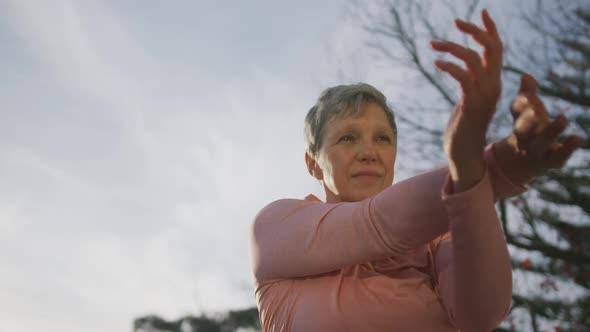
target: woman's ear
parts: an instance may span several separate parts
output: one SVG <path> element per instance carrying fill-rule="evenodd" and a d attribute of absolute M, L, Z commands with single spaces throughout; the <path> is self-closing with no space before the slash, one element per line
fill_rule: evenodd
<path fill-rule="evenodd" d="M 323 175 L 321 170 L 317 162 L 310 156 L 308 152 L 306 152 L 305 155 L 305 160 L 309 174 L 318 180 L 323 180 Z"/>

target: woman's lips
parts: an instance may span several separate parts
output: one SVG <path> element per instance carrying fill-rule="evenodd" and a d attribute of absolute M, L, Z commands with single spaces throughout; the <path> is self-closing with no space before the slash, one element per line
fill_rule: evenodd
<path fill-rule="evenodd" d="M 362 183 L 374 183 L 378 181 L 382 177 L 380 173 L 369 171 L 362 171 L 364 172 L 359 172 L 354 174 L 352 178 L 356 181 L 358 181 Z"/>
<path fill-rule="evenodd" d="M 379 177 L 383 176 L 379 173 L 374 171 L 362 171 L 360 172 L 354 173 L 352 177 Z"/>

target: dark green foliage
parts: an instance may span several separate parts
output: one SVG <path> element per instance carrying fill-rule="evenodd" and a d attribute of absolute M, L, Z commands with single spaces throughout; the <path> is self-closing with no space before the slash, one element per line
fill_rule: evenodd
<path fill-rule="evenodd" d="M 167 321 L 155 315 L 150 315 L 135 319 L 133 328 L 133 332 L 227 332 L 235 331 L 239 328 L 249 328 L 257 330 L 261 329 L 259 321 L 257 308 L 250 308 L 250 309 L 231 311 L 223 318 L 219 319 L 211 318 L 203 315 L 198 317 L 192 316 L 187 316 L 174 321 Z"/>
<path fill-rule="evenodd" d="M 546 98 L 547 107 L 553 115 L 563 111 L 573 125 L 572 132 L 583 139 L 582 147 L 566 167 L 548 172 L 531 183 L 530 194 L 510 202 L 520 211 L 520 221 L 527 225 L 527 231 L 505 229 L 508 243 L 516 248 L 543 254 L 544 260 L 533 262 L 513 261 L 514 268 L 546 277 L 547 292 L 560 292 L 556 281 L 575 284 L 587 294 L 590 290 L 590 100 L 590 37 L 590 5 L 574 2 L 567 5 L 558 5 L 554 11 L 537 13 L 536 22 L 540 21 L 539 16 L 543 16 L 553 25 L 538 25 L 529 17 L 533 31 L 542 39 L 546 49 L 544 57 L 536 62 L 518 61 L 521 67 L 507 66 L 507 73 L 518 73 L 527 72 L 533 74 L 539 82 L 539 90 Z M 590 331 L 590 296 L 580 296 L 573 302 L 556 299 L 550 300 L 541 296 L 521 294 L 516 289 L 513 298 L 513 308 L 523 307 L 529 312 L 534 330 L 539 331 L 538 318 L 563 322 L 558 325 L 560 331 Z M 546 234 L 556 234 L 559 242 L 549 240 Z"/>
<path fill-rule="evenodd" d="M 590 331 L 590 298 L 586 294 L 590 294 L 590 36 L 590 3 L 586 1 L 555 2 L 538 0 L 527 2 L 531 7 L 511 5 L 508 12 L 494 12 L 494 18 L 514 17 L 515 9 L 519 9 L 525 24 L 508 31 L 502 31 L 506 50 L 503 82 L 506 89 L 498 114 L 490 129 L 493 140 L 499 139 L 498 133 L 511 131 L 512 122 L 506 109 L 517 92 L 520 76 L 524 73 L 532 74 L 538 81 L 539 92 L 543 97 L 551 117 L 564 112 L 571 124 L 569 134 L 575 134 L 583 139 L 582 147 L 564 168 L 547 172 L 532 183 L 528 192 L 516 198 L 500 202 L 499 209 L 502 223 L 513 259 L 513 269 L 518 280 L 540 283 L 523 286 L 522 281 L 514 288 L 513 307 L 515 317 L 528 318 L 528 323 L 514 323 L 509 316 L 504 331 L 545 330 L 548 322 L 561 331 Z M 381 4 L 378 9 L 367 7 L 365 12 L 359 7 L 359 20 L 369 35 L 368 46 L 395 71 L 411 71 L 423 95 L 393 103 L 400 126 L 400 138 L 404 139 L 403 131 L 412 138 L 398 144 L 400 148 L 409 147 L 409 153 L 402 151 L 407 156 L 411 156 L 413 151 L 418 151 L 415 160 L 433 160 L 434 164 L 443 163 L 439 139 L 444 123 L 436 128 L 427 128 L 423 119 L 436 119 L 441 114 L 440 105 L 445 105 L 449 112 L 457 102 L 453 84 L 443 75 L 437 74 L 430 64 L 432 60 L 429 50 L 420 47 L 432 39 L 456 39 L 455 30 L 449 23 L 455 17 L 478 22 L 476 10 L 480 5 L 479 0 L 469 0 L 442 3 L 435 11 L 432 0 L 389 0 Z M 574 300 L 566 300 L 563 288 L 568 288 L 567 295 L 576 295 Z M 424 95 L 435 94 L 434 99 L 424 102 Z M 396 90 L 405 86 L 395 86 Z"/>

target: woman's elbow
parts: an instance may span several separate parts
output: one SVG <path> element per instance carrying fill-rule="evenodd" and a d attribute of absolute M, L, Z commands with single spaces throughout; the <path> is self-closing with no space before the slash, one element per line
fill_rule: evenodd
<path fill-rule="evenodd" d="M 511 296 L 507 299 L 503 299 L 493 306 L 481 306 L 475 310 L 476 306 L 471 306 L 471 310 L 467 310 L 457 314 L 455 317 L 455 324 L 457 328 L 464 332 L 474 332 L 491 331 L 497 327 L 507 317 L 511 304 Z"/>

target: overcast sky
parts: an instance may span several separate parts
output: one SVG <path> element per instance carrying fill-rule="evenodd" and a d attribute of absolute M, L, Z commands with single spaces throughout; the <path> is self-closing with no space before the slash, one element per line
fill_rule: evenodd
<path fill-rule="evenodd" d="M 284 197 L 303 197 L 311 192 L 321 196 L 320 188 L 304 170 L 302 119 L 321 89 L 338 81 L 334 53 L 354 39 L 351 28 L 343 23 L 343 1 L 259 1 L 255 2 L 233 1 L 120 2 L 116 1 L 14 1 L 0 1 L 0 99 L 0 260 L 3 266 L 0 276 L 0 312 L 2 331 L 128 331 L 134 318 L 153 312 L 173 320 L 185 314 L 244 308 L 255 305 L 247 251 L 248 228 L 256 212 L 270 201 Z"/>
<path fill-rule="evenodd" d="M 0 312 L 2 331 L 129 331 L 133 319 L 152 312 L 173 320 L 183 315 L 245 308 L 255 305 L 247 251 L 249 226 L 257 211 L 273 200 L 286 197 L 302 198 L 311 192 L 323 198 L 320 186 L 307 174 L 304 163 L 303 118 L 321 90 L 333 84 L 366 81 L 377 86 L 386 80 L 381 69 L 366 61 L 361 34 L 350 22 L 348 0 L 258 1 L 44 1 L 0 0 L 0 263 Z"/>

